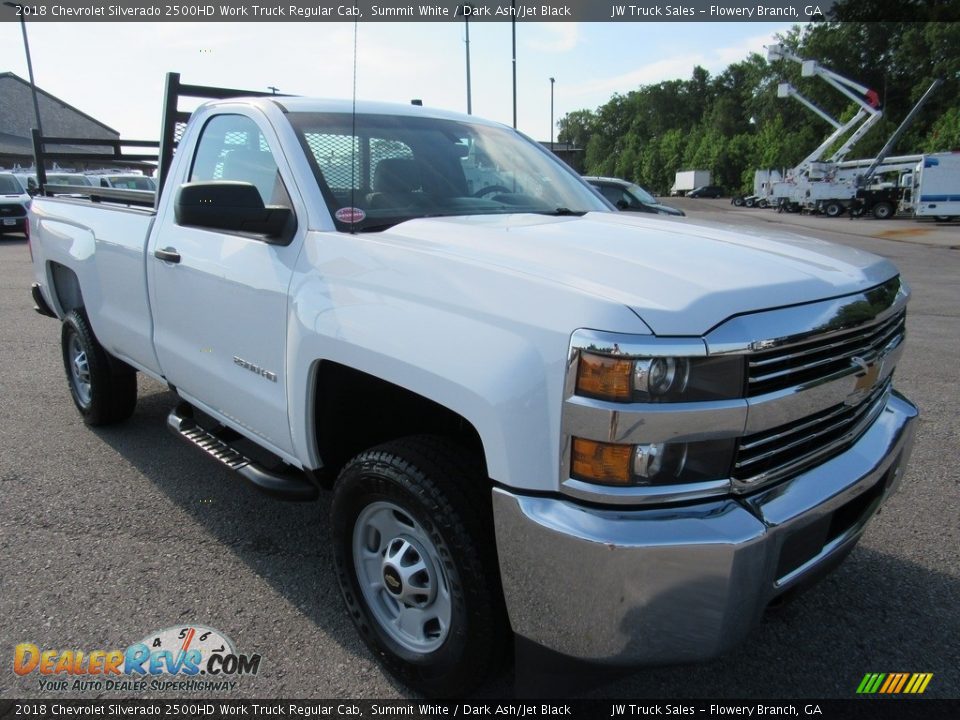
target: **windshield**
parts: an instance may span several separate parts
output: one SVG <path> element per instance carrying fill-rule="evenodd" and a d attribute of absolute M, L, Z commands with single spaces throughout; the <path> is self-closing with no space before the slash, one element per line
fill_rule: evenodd
<path fill-rule="evenodd" d="M 72 174 L 47 174 L 47 181 L 52 184 L 84 186 L 88 186 L 92 184 L 85 176 Z"/>
<path fill-rule="evenodd" d="M 610 210 L 577 175 L 540 146 L 507 128 L 425 117 L 358 114 L 355 120 L 348 113 L 289 113 L 289 117 L 310 160 L 326 200 L 340 230 L 379 230 L 415 217 L 504 214 L 511 213 L 576 214 Z"/>
<path fill-rule="evenodd" d="M 143 176 L 107 176 L 107 180 L 111 187 L 115 188 L 139 190 L 155 190 L 155 185 L 153 179 Z"/>
<path fill-rule="evenodd" d="M 632 184 L 627 191 L 643 204 L 651 204 L 655 205 L 660 203 L 648 192 L 638 185 Z"/>
<path fill-rule="evenodd" d="M 24 192 L 18 180 L 12 175 L 0 175 L 0 194 L 23 194 Z"/>

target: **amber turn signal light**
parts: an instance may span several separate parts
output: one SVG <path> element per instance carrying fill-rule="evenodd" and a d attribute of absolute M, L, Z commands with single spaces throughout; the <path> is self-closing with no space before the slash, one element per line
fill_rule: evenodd
<path fill-rule="evenodd" d="M 629 485 L 631 481 L 631 464 L 633 456 L 633 445 L 604 443 L 578 438 L 572 438 L 572 475 L 576 478 L 593 483 L 609 485 Z"/>
<path fill-rule="evenodd" d="M 598 355 L 584 352 L 580 354 L 576 384 L 577 394 L 609 400 L 620 401 L 629 401 L 632 396 L 632 378 L 634 367 L 634 360 Z"/>

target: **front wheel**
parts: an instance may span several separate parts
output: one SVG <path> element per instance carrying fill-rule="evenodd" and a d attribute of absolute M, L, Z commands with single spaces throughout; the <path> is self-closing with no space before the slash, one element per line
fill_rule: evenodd
<path fill-rule="evenodd" d="M 875 218 L 881 220 L 889 219 L 894 213 L 894 209 L 891 203 L 885 202 L 878 202 L 872 209 L 872 213 Z"/>
<path fill-rule="evenodd" d="M 428 696 L 455 696 L 464 694 L 485 680 L 499 666 L 508 635 L 493 536 L 489 485 L 460 448 L 441 438 L 416 437 L 391 442 L 360 454 L 345 466 L 337 481 L 331 510 L 334 548 L 339 583 L 351 617 L 365 642 L 391 673 L 408 686 Z"/>
<path fill-rule="evenodd" d="M 96 338 L 83 311 L 78 309 L 69 312 L 63 320 L 61 338 L 63 361 L 71 396 L 85 423 L 92 426 L 107 425 L 125 420 L 133 413 L 137 399 L 137 379 L 133 369 L 117 360 L 112 361 Z"/>

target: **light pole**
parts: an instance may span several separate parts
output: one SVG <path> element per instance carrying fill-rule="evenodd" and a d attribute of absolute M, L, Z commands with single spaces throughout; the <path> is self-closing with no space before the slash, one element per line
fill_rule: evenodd
<path fill-rule="evenodd" d="M 550 76 L 550 148 L 552 153 L 554 150 L 554 92 L 555 78 Z"/>
<path fill-rule="evenodd" d="M 467 101 L 467 114 L 472 114 L 471 80 L 470 57 L 469 19 L 470 13 L 473 7 L 466 3 L 463 7 L 465 22 L 465 36 L 466 58 L 466 79 Z"/>
<path fill-rule="evenodd" d="M 516 9 L 515 0 L 511 0 L 511 23 L 512 45 L 512 90 L 513 112 L 513 128 L 517 129 L 517 86 L 516 65 L 517 61 L 516 56 Z"/>
<path fill-rule="evenodd" d="M 30 51 L 25 23 L 25 15 L 22 9 L 24 6 L 11 2 L 3 2 L 4 5 L 14 9 L 21 8 L 20 20 L 23 40 L 27 64 L 33 103 L 34 107 L 37 129 L 42 137 L 43 133 L 38 101 Z"/>

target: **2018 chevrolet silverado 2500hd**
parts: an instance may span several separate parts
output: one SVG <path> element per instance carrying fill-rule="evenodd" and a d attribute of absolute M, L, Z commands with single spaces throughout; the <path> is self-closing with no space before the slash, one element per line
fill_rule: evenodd
<path fill-rule="evenodd" d="M 137 371 L 169 384 L 183 401 L 168 418 L 171 429 L 265 490 L 290 498 L 314 498 L 320 486 L 333 486 L 331 521 L 339 580 L 350 616 L 372 651 L 404 682 L 428 694 L 463 693 L 497 666 L 512 634 L 569 656 L 609 664 L 673 663 L 712 658 L 742 639 L 769 603 L 821 574 L 849 553 L 874 512 L 900 481 L 911 447 L 916 409 L 890 386 L 903 346 L 908 291 L 892 264 L 871 254 L 810 239 L 767 236 L 618 213 L 554 156 L 511 129 L 472 117 L 413 106 L 325 101 L 183 86 L 169 77 L 158 192 L 42 184 L 29 213 L 37 309 L 62 320 L 62 355 L 73 401 L 90 425 L 122 421 L 135 409 Z M 178 93 L 216 96 L 193 113 L 173 154 Z M 237 437 L 251 440 L 283 463 L 267 466 L 230 446 Z M 37 168 L 61 156 L 37 135 Z"/>

